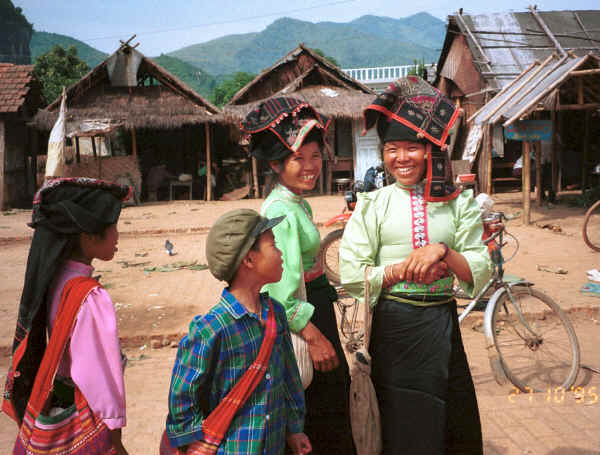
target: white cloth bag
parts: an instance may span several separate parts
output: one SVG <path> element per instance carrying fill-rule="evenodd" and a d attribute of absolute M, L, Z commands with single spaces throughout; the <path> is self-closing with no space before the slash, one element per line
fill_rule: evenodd
<path fill-rule="evenodd" d="M 314 373 L 312 360 L 310 356 L 307 343 L 297 332 L 291 332 L 291 338 L 303 388 L 306 389 L 312 381 Z M 299 286 L 295 294 L 295 297 L 302 301 L 307 301 L 306 287 L 303 277 L 303 268 L 302 259 L 300 256 L 300 267 L 301 273 Z"/>
<path fill-rule="evenodd" d="M 352 433 L 357 455 L 379 455 L 382 450 L 381 423 L 376 393 L 371 378 L 371 358 L 368 352 L 372 320 L 372 312 L 370 308 L 370 289 L 368 278 L 370 267 L 366 267 L 365 273 L 364 310 L 364 345 L 354 353 L 354 359 L 350 373 L 351 378 L 349 404 Z"/>

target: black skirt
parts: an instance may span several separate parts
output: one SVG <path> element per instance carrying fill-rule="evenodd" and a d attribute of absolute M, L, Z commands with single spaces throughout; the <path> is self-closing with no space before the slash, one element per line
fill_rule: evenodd
<path fill-rule="evenodd" d="M 372 359 L 372 377 L 379 403 L 382 423 L 383 455 L 407 454 L 424 455 L 457 454 L 466 455 L 483 453 L 481 427 L 475 391 L 460 333 L 455 302 L 431 306 L 417 306 L 381 298 L 377 304 L 374 312 L 370 348 Z"/>
<path fill-rule="evenodd" d="M 305 392 L 305 397 L 307 412 L 305 422 L 305 431 L 311 442 L 313 449 L 312 455 L 327 455 L 331 454 L 350 455 L 355 453 L 352 437 L 349 413 L 349 370 L 339 336 L 333 302 L 337 301 L 337 294 L 324 275 L 306 284 L 307 299 L 315 308 L 311 321 L 332 344 L 340 361 L 340 365 L 335 370 L 325 373 L 319 372 L 315 370 L 313 380 Z"/>

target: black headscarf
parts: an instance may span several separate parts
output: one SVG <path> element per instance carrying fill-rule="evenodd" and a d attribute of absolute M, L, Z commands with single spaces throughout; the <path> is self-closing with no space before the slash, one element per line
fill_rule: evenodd
<path fill-rule="evenodd" d="M 267 161 L 281 160 L 291 154 L 296 153 L 309 135 L 315 131 L 320 131 L 320 143 L 324 144 L 324 136 L 330 121 L 314 109 L 310 104 L 294 98 L 284 97 L 270 99 L 261 103 L 258 107 L 249 112 L 240 127 L 242 131 L 250 135 L 250 150 L 253 156 L 260 160 Z"/>
<path fill-rule="evenodd" d="M 35 229 L 29 253 L 13 346 L 13 361 L 8 376 L 4 396 L 5 402 L 3 407 L 5 411 L 12 405 L 12 410 L 21 420 L 46 346 L 46 318 L 47 314 L 46 301 L 48 289 L 59 269 L 70 255 L 75 237 L 81 233 L 102 234 L 107 227 L 117 222 L 120 214 L 122 201 L 128 196 L 131 189 L 126 186 L 89 178 L 62 178 L 47 181 L 36 194 L 33 201 L 32 220 L 29 226 Z"/>
<path fill-rule="evenodd" d="M 396 80 L 364 110 L 365 131 L 376 125 L 378 135 L 382 143 L 393 141 L 411 141 L 425 144 L 428 152 L 425 194 L 425 201 L 445 201 L 456 198 L 460 192 L 452 184 L 452 173 L 446 150 L 446 142 L 460 112 L 452 101 L 443 96 L 438 90 L 422 79 L 416 76 L 410 76 Z"/>

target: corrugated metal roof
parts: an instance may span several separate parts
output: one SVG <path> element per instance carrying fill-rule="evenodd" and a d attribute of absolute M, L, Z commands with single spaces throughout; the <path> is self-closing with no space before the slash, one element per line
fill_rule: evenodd
<path fill-rule="evenodd" d="M 589 55 L 582 57 L 570 55 L 560 58 L 554 55 L 549 57 L 543 62 L 535 61 L 524 71 L 468 120 L 473 120 L 475 124 L 494 123 L 503 120 L 505 126 L 534 109 L 568 78 L 568 74 L 576 70 L 588 60 L 593 59 L 597 68 L 599 60 Z"/>
<path fill-rule="evenodd" d="M 500 89 L 506 86 L 518 75 L 536 60 L 542 61 L 559 50 L 530 11 L 474 15 L 459 14 L 449 17 L 450 26 L 455 25 L 467 38 L 467 42 L 472 53 L 474 62 L 489 85 Z M 544 12 L 535 10 L 537 14 L 546 25 L 565 51 L 573 50 L 581 55 L 586 54 L 591 51 L 600 54 L 600 10 L 574 11 L 552 11 Z"/>

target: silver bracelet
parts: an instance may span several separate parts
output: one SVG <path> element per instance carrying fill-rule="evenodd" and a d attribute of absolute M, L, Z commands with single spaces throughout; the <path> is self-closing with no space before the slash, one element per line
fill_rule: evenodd
<path fill-rule="evenodd" d="M 388 286 L 393 284 L 388 276 L 387 267 L 389 266 L 385 266 L 384 269 L 384 282 L 385 280 L 388 284 Z M 393 278 L 393 273 L 392 275 L 392 280 Z"/>

